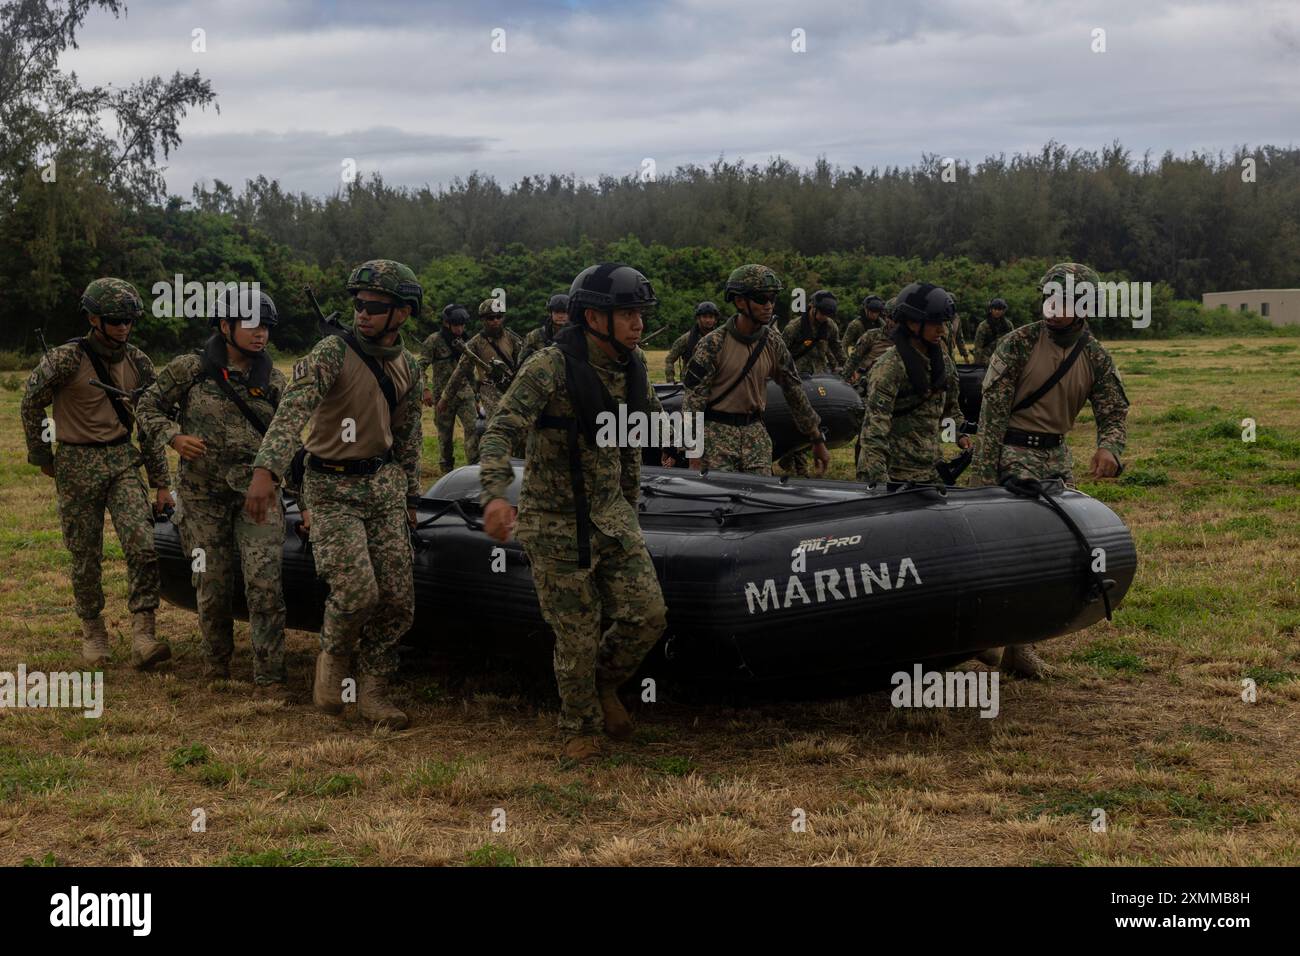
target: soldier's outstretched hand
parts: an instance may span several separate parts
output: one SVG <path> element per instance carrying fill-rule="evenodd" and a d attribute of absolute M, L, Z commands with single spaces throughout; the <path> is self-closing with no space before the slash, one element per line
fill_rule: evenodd
<path fill-rule="evenodd" d="M 1090 476 L 1100 478 L 1113 478 L 1119 473 L 1119 462 L 1109 450 L 1098 448 L 1092 459 L 1090 469 Z"/>
<path fill-rule="evenodd" d="M 517 511 L 505 498 L 496 498 L 489 502 L 484 511 L 484 530 L 492 538 L 500 543 L 505 543 L 509 538 L 515 526 Z"/>
<path fill-rule="evenodd" d="M 830 464 L 830 456 L 825 442 L 818 442 L 812 446 L 815 463 L 814 470 L 817 476 L 824 476 L 828 469 Z"/>

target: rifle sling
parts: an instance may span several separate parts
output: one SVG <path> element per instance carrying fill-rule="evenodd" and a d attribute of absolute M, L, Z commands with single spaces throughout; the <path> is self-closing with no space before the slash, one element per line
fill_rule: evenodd
<path fill-rule="evenodd" d="M 1014 414 L 1034 404 L 1054 388 L 1069 371 L 1081 354 L 1090 336 L 1090 331 L 1084 327 L 1077 343 L 1061 364 L 1041 386 L 1014 406 L 1010 413 Z"/>
<path fill-rule="evenodd" d="M 107 385 L 112 385 L 114 380 L 110 376 L 107 369 L 100 356 L 95 353 L 83 336 L 75 340 L 90 361 L 99 381 Z M 128 439 L 131 435 L 133 424 L 131 416 L 126 409 L 121 398 L 105 391 L 104 395 L 109 401 L 125 431 Z"/>
<path fill-rule="evenodd" d="M 236 391 L 229 381 L 226 369 L 216 366 L 206 353 L 201 356 L 202 374 L 194 380 L 196 385 L 203 377 L 210 377 L 230 401 L 234 403 L 237 408 L 250 424 L 262 435 L 266 434 L 268 426 Z"/>
<path fill-rule="evenodd" d="M 767 343 L 766 326 L 763 333 L 751 346 L 749 356 L 738 377 L 732 382 L 719 394 L 707 403 L 706 410 L 711 409 L 724 399 L 745 380 L 760 357 Z"/>

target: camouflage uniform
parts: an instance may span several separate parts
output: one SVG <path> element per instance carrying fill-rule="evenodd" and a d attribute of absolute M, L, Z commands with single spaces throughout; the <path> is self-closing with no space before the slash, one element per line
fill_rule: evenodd
<path fill-rule="evenodd" d="M 683 405 L 683 414 L 706 413 L 702 467 L 712 470 L 742 472 L 761 475 L 771 475 L 772 451 L 771 438 L 761 419 L 742 426 L 708 420 L 707 408 L 713 394 L 731 385 L 730 381 L 718 381 L 719 360 L 728 336 L 748 344 L 735 330 L 736 316 L 732 316 L 724 325 L 705 336 L 697 347 L 688 369 L 689 382 Z M 773 351 L 768 377 L 777 382 L 790 406 L 795 427 L 811 440 L 820 437 L 820 420 L 802 389 L 801 380 L 784 338 L 765 327 L 756 334 L 764 338 L 764 347 Z M 730 394 L 735 395 L 742 389 L 742 385 Z M 765 387 L 765 379 L 758 386 Z"/>
<path fill-rule="evenodd" d="M 964 364 L 966 348 L 960 315 L 954 317 L 946 323 L 941 341 L 942 345 L 954 364 Z"/>
<path fill-rule="evenodd" d="M 974 364 L 981 365 L 987 365 L 991 359 L 997 345 L 1005 335 L 1012 331 L 1014 327 L 1009 319 L 1004 316 L 1001 321 L 995 324 L 993 318 L 985 318 L 977 328 L 974 340 Z"/>
<path fill-rule="evenodd" d="M 321 633 L 322 651 L 345 658 L 355 652 L 360 673 L 387 677 L 397 668 L 397 644 L 412 623 L 414 612 L 411 545 L 406 499 L 420 496 L 421 404 L 417 358 L 404 348 L 400 337 L 393 347 L 378 346 L 357 335 L 361 348 L 394 373 L 406 366 L 407 390 L 398 389 L 398 401 L 390 422 L 393 459 L 371 475 L 330 474 L 307 468 L 303 484 L 304 503 L 313 513 L 311 540 L 317 573 L 329 586 Z M 333 394 L 355 397 L 359 418 L 364 406 L 388 409 L 371 372 L 362 363 L 348 363 L 349 345 L 334 334 L 317 343 L 308 356 L 294 364 L 292 380 L 253 462 L 278 477 L 286 475 L 309 419 L 315 429 L 336 430 L 340 422 L 322 420 L 317 410 Z"/>
<path fill-rule="evenodd" d="M 203 439 L 207 451 L 200 459 L 179 461 L 178 506 L 172 520 L 178 527 L 186 556 L 202 548 L 205 567 L 193 573 L 203 654 L 208 663 L 225 666 L 233 653 L 233 603 L 238 571 L 242 571 L 257 685 L 285 683 L 284 642 L 285 607 L 281 583 L 281 561 L 284 533 L 282 506 L 277 502 L 264 525 L 257 525 L 244 511 L 245 494 L 262 437 L 204 368 L 200 354 L 181 355 L 166 366 L 138 403 L 141 427 L 160 446 L 167 446 L 179 433 Z M 229 384 L 263 422 L 270 423 L 286 385 L 285 376 L 266 359 L 266 385 L 253 385 L 252 374 L 229 366 L 225 340 L 218 334 L 204 347 L 214 366 L 226 372 Z M 180 423 L 172 419 L 179 404 Z"/>
<path fill-rule="evenodd" d="M 490 420 L 500 401 L 501 394 L 497 387 L 469 358 L 462 355 L 441 395 L 449 401 L 468 383 L 475 383 L 478 399 L 483 407 L 486 418 Z M 466 350 L 471 351 L 488 363 L 498 360 L 508 360 L 513 370 L 519 367 L 519 356 L 523 347 L 523 340 L 514 332 L 503 327 L 498 337 L 494 340 L 488 338 L 484 332 L 477 333 L 466 344 Z M 493 342 L 507 358 L 503 359 L 493 346 Z"/>
<path fill-rule="evenodd" d="M 1014 399 L 1024 369 L 1033 350 L 1047 327 L 1043 320 L 1016 329 L 1004 336 L 996 348 L 984 380 L 979 430 L 971 467 L 971 485 L 994 485 L 1009 476 L 1042 479 L 1060 477 L 1067 482 L 1073 482 L 1071 454 L 1064 440 L 1055 448 L 1045 449 L 1003 444 Z M 1097 447 L 1107 449 L 1119 460 L 1126 444 L 1126 416 L 1129 403 L 1113 359 L 1095 337 L 1090 337 L 1078 362 L 1090 364 L 1093 383 L 1087 399 L 1093 408 L 1097 427 Z M 1049 335 L 1058 346 L 1068 352 L 1082 332 L 1078 330 L 1069 336 Z"/>
<path fill-rule="evenodd" d="M 956 370 L 948 356 L 943 354 L 945 388 L 930 390 L 923 398 L 915 392 L 898 349 L 910 344 L 889 349 L 875 364 L 870 373 L 857 465 L 857 479 L 863 482 L 908 481 L 922 483 L 943 484 L 934 467 L 940 456 L 939 438 L 943 418 L 952 418 L 957 429 L 965 423 L 958 404 L 959 386 Z M 919 353 L 929 376 L 930 360 L 924 353 Z"/>
<path fill-rule="evenodd" d="M 589 568 L 579 567 L 577 544 L 578 530 L 571 481 L 567 430 L 534 426 L 541 415 L 570 419 L 575 413 L 567 389 L 564 357 L 558 348 L 548 346 L 535 356 L 510 384 L 481 441 L 482 504 L 504 497 L 515 476 L 509 460 L 512 447 L 526 435 L 526 461 L 515 535 L 527 551 L 542 614 L 556 635 L 554 664 L 561 701 L 560 728 L 573 735 L 599 734 L 601 726 L 600 690 L 621 685 L 633 674 L 665 628 L 666 612 L 662 594 L 637 518 L 641 451 L 633 448 L 593 448 L 580 436 L 583 483 L 588 500 L 591 530 Z M 589 363 L 616 403 L 626 401 L 628 379 L 588 335 Z M 635 360 L 644 364 L 644 355 L 638 349 Z M 602 619 L 611 622 L 602 635 Z"/>
<path fill-rule="evenodd" d="M 466 381 L 457 393 L 450 397 L 445 412 L 438 413 L 435 408 L 434 419 L 439 443 L 440 463 L 444 470 L 454 467 L 454 428 L 456 421 L 460 421 L 464 439 L 467 462 L 473 465 L 478 459 L 477 407 L 474 392 Z M 421 381 L 426 369 L 431 371 L 431 392 L 435 399 L 443 394 L 459 359 L 458 354 L 448 340 L 449 336 L 440 330 L 424 340 L 421 347 Z"/>
<path fill-rule="evenodd" d="M 894 347 L 893 338 L 882 328 L 868 330 L 859 340 L 852 350 L 844 367 L 844 376 L 847 378 L 860 369 L 864 370 L 859 379 L 859 390 L 865 394 L 867 376 L 880 357 Z"/>
<path fill-rule="evenodd" d="M 884 319 L 871 320 L 866 314 L 861 314 L 849 323 L 842 336 L 842 345 L 845 350 L 852 350 L 868 332 L 882 328 Z"/>
<path fill-rule="evenodd" d="M 151 501 L 138 469 L 144 464 L 150 488 L 168 488 L 168 468 L 164 448 L 142 433 L 137 450 L 111 408 L 107 393 L 87 383 L 97 373 L 76 341 L 52 348 L 29 377 L 20 407 L 29 463 L 39 466 L 53 465 L 63 539 L 72 559 L 70 573 L 77 616 L 84 621 L 97 621 L 105 605 L 102 582 L 104 514 L 107 509 L 126 558 L 128 586 L 128 608 L 133 614 L 150 613 L 159 605 L 160 583 L 153 534 L 154 519 Z M 92 333 L 85 341 L 102 359 L 115 386 L 128 390 L 153 384 L 155 369 L 143 351 L 128 343 L 120 350 L 110 350 L 99 344 Z M 55 440 L 59 442 L 57 455 L 42 438 L 46 407 L 54 403 Z M 96 435 L 82 435 L 91 416 L 100 420 Z M 135 296 L 134 289 L 120 280 L 97 280 L 91 287 L 110 288 L 104 283 L 121 283 Z"/>
<path fill-rule="evenodd" d="M 554 332 L 547 317 L 539 327 L 529 332 L 523 339 L 523 343 L 519 352 L 518 364 L 521 368 L 523 363 L 533 354 L 550 345 Z"/>
<path fill-rule="evenodd" d="M 846 360 L 837 325 L 833 319 L 826 320 L 827 333 L 825 338 L 819 339 L 815 337 L 818 330 L 813 319 L 809 320 L 812 330 L 805 328 L 803 319 L 799 319 L 788 324 L 782 335 L 800 375 L 828 373 L 843 367 Z M 784 472 L 806 478 L 811 454 L 808 449 L 785 454 L 778 463 Z"/>

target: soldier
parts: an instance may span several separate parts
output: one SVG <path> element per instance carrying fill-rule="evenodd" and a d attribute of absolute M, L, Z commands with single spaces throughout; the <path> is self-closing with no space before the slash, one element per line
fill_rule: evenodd
<path fill-rule="evenodd" d="M 139 426 L 160 446 L 170 445 L 178 452 L 180 501 L 172 522 L 178 526 L 187 556 L 201 548 L 203 568 L 194 575 L 205 679 L 229 679 L 233 640 L 232 604 L 237 564 L 241 568 L 249 616 L 256 696 L 290 702 L 284 659 L 285 607 L 281 584 L 283 513 L 278 500 L 270 511 L 272 522 L 256 526 L 243 511 L 244 497 L 251 475 L 251 464 L 286 386 L 285 376 L 273 364 L 265 349 L 278 318 L 274 302 L 262 292 L 250 327 L 240 318 L 238 294 L 231 294 L 220 313 L 209 318 L 214 331 L 201 351 L 174 358 L 141 397 L 138 409 Z M 180 422 L 172 420 L 179 404 Z"/>
<path fill-rule="evenodd" d="M 135 393 L 155 380 L 154 366 L 144 352 L 127 342 L 133 324 L 143 313 L 143 304 L 135 288 L 123 279 L 101 278 L 90 282 L 80 300 L 91 330 L 87 335 L 50 350 L 28 379 L 20 410 L 30 462 L 55 481 L 64 544 L 70 553 L 75 608 L 83 629 L 83 659 L 98 666 L 111 657 L 110 641 L 101 615 L 104 605 L 101 570 L 105 510 L 109 512 L 127 562 L 128 607 L 132 614 L 132 665 L 146 670 L 172 656 L 169 645 L 155 636 L 155 610 L 159 604 L 160 582 L 153 536 L 153 514 L 175 503 L 168 489 L 168 468 L 164 449 L 142 432 L 138 451 L 129 441 L 134 418 L 129 401 L 90 384 L 92 378 L 123 392 Z M 142 462 L 155 493 L 152 509 L 139 471 Z M 53 428 L 49 430 L 44 408 L 53 403 Z M 50 450 L 53 441 L 59 442 L 57 455 Z"/>
<path fill-rule="evenodd" d="M 313 692 L 314 705 L 329 714 L 342 712 L 344 681 L 351 674 L 351 655 L 357 653 L 357 701 L 362 718 L 399 730 L 407 725 L 408 717 L 388 699 L 388 680 L 398 667 L 397 643 L 413 622 L 414 604 L 410 535 L 420 494 L 421 406 L 418 359 L 404 347 L 399 327 L 422 307 L 422 289 L 412 270 L 399 262 L 378 258 L 353 269 L 346 287 L 354 296 L 354 327 L 330 333 L 294 365 L 291 382 L 255 458 L 245 508 L 256 523 L 263 523 L 277 500 L 275 485 L 288 473 L 304 426 L 309 422 L 302 496 L 312 514 L 310 532 L 317 573 L 328 586 Z"/>
<path fill-rule="evenodd" d="M 1042 276 L 1044 319 L 1008 332 L 997 345 L 984 379 L 979 431 L 971 467 L 973 485 L 989 485 L 1012 478 L 1073 481 L 1071 456 L 1065 439 L 1085 401 L 1091 404 L 1096 419 L 1097 447 L 1091 461 L 1089 477 L 1110 478 L 1121 472 L 1120 457 L 1125 448 L 1128 400 L 1113 359 L 1090 332 L 1084 315 L 1074 302 L 1050 296 L 1046 286 L 1051 281 L 1065 286 L 1067 276 L 1073 275 L 1076 289 L 1085 282 L 1095 286 L 1100 277 L 1089 267 L 1075 263 L 1057 263 Z M 1037 679 L 1046 672 L 1046 665 L 1030 645 L 1006 647 L 1001 663 L 1002 669 Z"/>
<path fill-rule="evenodd" d="M 888 481 L 943 484 L 934 466 L 939 457 L 939 436 L 944 418 L 951 418 L 956 431 L 964 422 L 958 403 L 959 387 L 956 369 L 940 344 L 945 324 L 951 319 L 950 298 L 943 289 L 927 283 L 913 283 L 900 292 L 894 310 L 893 348 L 885 352 L 871 369 L 856 471 L 859 482 L 875 483 Z M 971 446 L 970 438 L 960 434 L 957 442 L 963 449 Z"/>
<path fill-rule="evenodd" d="M 434 397 L 442 394 L 460 357 L 458 348 L 466 343 L 465 328 L 469 318 L 468 310 L 464 306 L 453 303 L 443 308 L 441 329 L 426 338 L 421 347 L 421 381 L 426 368 L 431 370 L 431 386 L 424 389 L 423 401 L 426 406 L 433 405 Z M 464 438 L 467 462 L 473 465 L 478 459 L 477 404 L 473 390 L 466 380 L 458 393 L 452 395 L 444 412 L 435 411 L 435 424 L 438 436 L 441 469 L 445 473 L 455 467 L 454 456 L 454 428 L 456 421 L 460 421 Z"/>
<path fill-rule="evenodd" d="M 705 414 L 704 455 L 691 460 L 691 467 L 771 475 L 772 454 L 771 438 L 763 422 L 768 379 L 778 382 L 789 404 L 795 425 L 811 442 L 818 476 L 824 473 L 830 461 L 819 419 L 808 400 L 784 339 L 770 330 L 775 300 L 783 285 L 772 269 L 756 263 L 734 269 L 726 284 L 726 301 L 734 303 L 737 313 L 700 341 L 684 376 L 687 391 L 682 410 L 685 415 Z"/>
<path fill-rule="evenodd" d="M 993 298 L 989 302 L 985 319 L 977 327 L 974 342 L 974 363 L 978 365 L 987 365 L 991 358 L 994 350 L 1001 338 L 1011 331 L 1013 326 L 1010 320 L 1006 318 L 1007 304 L 1003 298 Z"/>
<path fill-rule="evenodd" d="M 600 753 L 599 728 L 617 740 L 630 737 L 633 725 L 617 693 L 661 635 L 667 618 L 662 593 L 638 521 L 640 450 L 597 445 L 597 415 L 624 403 L 632 411 L 648 411 L 654 396 L 638 344 L 643 328 L 642 311 L 657 304 L 652 287 L 642 274 L 627 265 L 607 263 L 589 267 L 577 276 L 570 291 L 570 326 L 523 368 L 502 399 L 483 436 L 481 481 L 485 531 L 502 543 L 513 529 L 528 555 L 543 616 L 556 635 L 554 664 L 561 703 L 559 726 L 567 736 L 562 756 L 582 762 Z M 526 435 L 526 463 L 517 512 L 505 496 L 515 476 L 509 458 L 512 446 Z M 601 634 L 602 619 L 611 623 Z"/>
<path fill-rule="evenodd" d="M 680 381 L 677 374 L 677 365 L 680 360 L 683 375 L 688 366 L 695 349 L 701 339 L 715 328 L 720 315 L 718 307 L 711 301 L 706 300 L 697 304 L 694 313 L 695 323 L 689 332 L 684 333 L 673 342 L 665 360 L 665 381 L 670 382 Z"/>
<path fill-rule="evenodd" d="M 847 351 L 852 350 L 860 340 L 863 335 L 872 330 L 882 328 L 884 324 L 883 312 L 885 303 L 879 295 L 869 294 L 863 300 L 860 310 L 860 315 L 851 321 L 845 331 L 842 340 L 843 348 Z"/>
<path fill-rule="evenodd" d="M 483 324 L 483 330 L 470 339 L 465 348 L 486 362 L 501 361 L 510 376 L 518 370 L 523 341 L 517 334 L 504 327 L 505 313 L 494 310 L 495 300 L 489 298 L 482 301 L 478 308 L 478 315 Z M 479 401 L 483 408 L 486 418 L 490 420 L 499 402 L 502 389 L 468 357 L 462 356 L 438 401 L 437 412 L 444 413 L 452 398 L 468 380 L 474 382 Z"/>
<path fill-rule="evenodd" d="M 845 356 L 839 340 L 839 332 L 835 320 L 837 301 L 831 291 L 819 290 L 813 294 L 813 304 L 806 315 L 788 325 L 782 334 L 800 376 L 838 371 L 845 364 Z M 785 473 L 803 477 L 807 476 L 808 453 L 806 449 L 785 454 L 778 463 Z"/>
<path fill-rule="evenodd" d="M 548 318 L 536 329 L 532 331 L 524 338 L 518 363 L 521 368 L 523 362 L 535 352 L 552 344 L 554 336 L 568 321 L 569 296 L 563 293 L 556 293 L 550 297 L 547 304 Z"/>
<path fill-rule="evenodd" d="M 890 312 L 882 314 L 883 327 L 867 330 L 859 340 L 850 353 L 843 370 L 843 376 L 849 383 L 856 386 L 865 398 L 870 370 L 883 354 L 894 347 L 893 335 L 897 327 L 892 315 L 892 307 Z"/>
<path fill-rule="evenodd" d="M 969 359 L 969 354 L 965 343 L 962 322 L 956 311 L 955 301 L 949 292 L 950 317 L 944 326 L 942 339 L 943 347 L 954 363 L 966 363 Z"/>

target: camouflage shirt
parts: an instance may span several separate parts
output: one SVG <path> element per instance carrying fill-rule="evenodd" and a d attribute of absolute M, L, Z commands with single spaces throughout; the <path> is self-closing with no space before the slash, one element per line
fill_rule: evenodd
<path fill-rule="evenodd" d="M 826 321 L 827 334 L 825 338 L 804 338 L 804 325 L 802 319 L 795 319 L 786 326 L 782 333 L 785 342 L 794 360 L 796 369 L 802 374 L 815 374 L 829 372 L 843 367 L 846 357 L 841 345 L 838 327 L 832 319 Z M 814 321 L 813 332 L 817 331 Z"/>
<path fill-rule="evenodd" d="M 945 349 L 954 363 L 964 363 L 966 348 L 961 319 L 957 316 L 945 323 L 943 336 L 941 341 Z"/>
<path fill-rule="evenodd" d="M 203 364 L 200 354 L 186 354 L 178 357 L 168 364 L 138 402 L 138 417 L 142 428 L 161 446 L 166 446 L 180 433 L 203 439 L 207 450 L 203 456 L 193 461 L 180 459 L 179 479 L 187 484 L 217 489 L 225 487 L 241 491 L 247 488 L 253 462 L 263 438 L 210 375 L 203 374 Z M 269 424 L 286 386 L 286 377 L 277 369 L 271 367 L 268 386 L 252 394 L 246 374 L 231 366 L 228 370 L 228 381 L 232 388 L 265 423 Z M 173 419 L 179 404 L 179 422 Z"/>
<path fill-rule="evenodd" d="M 440 331 L 427 337 L 420 346 L 420 377 L 422 382 L 426 371 L 431 371 L 431 382 L 430 389 L 435 399 L 441 396 L 460 358 Z M 456 397 L 461 400 L 472 400 L 474 395 L 467 381 Z"/>
<path fill-rule="evenodd" d="M 80 346 L 74 341 L 52 348 L 29 376 L 20 410 L 29 463 L 39 466 L 53 464 L 53 454 L 50 444 L 42 440 L 46 408 L 54 401 L 56 393 L 62 385 L 77 376 L 86 358 Z M 167 489 L 169 482 L 169 470 L 164 446 L 159 444 L 147 432 L 140 430 L 139 443 L 150 487 Z M 131 363 L 140 388 L 151 386 L 156 378 L 153 364 L 145 353 L 132 344 L 126 343 L 121 361 Z M 103 401 L 109 404 L 108 394 L 103 393 Z M 106 362 L 112 375 L 112 362 Z"/>
<path fill-rule="evenodd" d="M 944 418 L 952 418 L 955 430 L 965 423 L 958 404 L 959 382 L 955 367 L 947 355 L 943 354 L 945 386 L 921 396 L 914 390 L 902 358 L 896 346 L 887 351 L 875 364 L 870 372 L 858 462 L 858 478 L 865 482 L 898 481 L 938 481 L 934 466 L 940 455 L 939 439 Z M 930 363 L 927 357 L 921 356 L 928 374 Z"/>
<path fill-rule="evenodd" d="M 520 496 L 516 536 L 526 547 L 558 560 L 577 561 L 577 525 L 571 480 L 567 429 L 534 427 L 540 415 L 570 418 L 575 413 L 567 389 L 564 355 L 554 345 L 540 351 L 514 379 L 489 422 L 480 442 L 481 503 L 504 497 L 515 476 L 510 461 L 511 448 L 526 434 L 526 463 Z M 592 526 L 630 550 L 644 545 L 636 510 L 640 489 L 640 448 L 592 447 L 580 436 L 582 471 Z M 620 373 L 592 337 L 588 336 L 589 363 L 616 403 L 625 403 L 628 376 Z M 659 407 L 653 388 L 649 387 L 649 411 Z M 644 364 L 644 353 L 637 349 L 634 360 Z"/>
<path fill-rule="evenodd" d="M 769 329 L 765 335 L 765 347 L 775 351 L 770 378 L 781 388 L 789 406 L 796 429 L 803 435 L 814 441 L 821 441 L 820 418 L 813 409 L 801 385 L 801 379 L 782 336 Z M 722 351 L 726 336 L 734 334 L 736 316 L 732 316 L 723 326 L 714 330 L 702 339 L 690 361 L 690 366 L 693 382 L 687 389 L 682 408 L 683 414 L 703 413 L 708 406 L 713 393 L 729 386 L 730 382 L 717 382 L 719 356 Z"/>
<path fill-rule="evenodd" d="M 295 363 L 292 380 L 269 427 L 254 461 L 254 467 L 266 468 L 280 479 L 287 474 L 292 460 L 302 442 L 302 432 L 315 411 L 334 387 L 344 367 L 350 346 L 338 335 L 329 335 L 318 342 L 307 356 Z M 417 496 L 421 493 L 419 468 L 422 439 L 421 423 L 422 399 L 418 376 L 419 359 L 403 347 L 400 334 L 396 346 L 412 371 L 412 386 L 400 397 L 393 413 L 391 426 L 393 459 L 407 472 L 407 496 Z M 357 373 L 373 380 L 373 374 L 362 365 Z"/>
<path fill-rule="evenodd" d="M 867 332 L 882 328 L 883 320 L 870 320 L 863 316 L 859 316 L 851 321 L 846 328 L 842 337 L 842 344 L 845 349 L 853 349 L 860 340 Z"/>
<path fill-rule="evenodd" d="M 986 318 L 978 325 L 974 339 L 974 364 L 987 365 L 990 360 L 999 341 L 1014 328 L 1009 320 L 1004 319 L 1000 327 L 1006 330 L 999 334 L 995 330 L 990 320 Z"/>
<path fill-rule="evenodd" d="M 1010 419 L 1013 400 L 1022 374 L 1045 326 L 1044 320 L 1017 328 L 1003 337 L 996 348 L 984 380 L 979 429 L 971 469 L 971 485 L 987 485 L 997 483 L 1003 439 Z M 1078 361 L 1090 363 L 1093 381 L 1087 400 L 1093 408 L 1097 430 L 1097 447 L 1110 451 L 1118 460 L 1126 445 L 1126 418 L 1129 403 L 1113 359 L 1094 335 L 1090 336 Z"/>
<path fill-rule="evenodd" d="M 453 396 L 469 383 L 473 383 L 479 398 L 485 405 L 491 407 L 500 398 L 496 386 L 468 357 L 462 355 L 451 376 L 438 398 L 445 398 L 450 402 Z M 497 348 L 508 357 L 515 370 L 520 366 L 519 356 L 523 347 L 523 340 L 511 330 L 504 328 L 499 338 L 490 340 L 480 332 L 467 341 L 465 348 L 490 364 L 495 360 L 504 360 Z M 491 344 L 495 340 L 496 348 Z"/>
<path fill-rule="evenodd" d="M 548 318 L 542 325 L 531 331 L 524 337 L 517 364 L 522 367 L 523 362 L 533 354 L 550 344 L 546 338 L 546 326 L 549 322 Z"/>
<path fill-rule="evenodd" d="M 863 369 L 865 374 L 869 372 L 880 356 L 894 347 L 893 340 L 883 328 L 870 329 L 861 337 L 853 348 L 844 367 L 844 377 L 850 376 L 856 371 Z"/>
<path fill-rule="evenodd" d="M 683 373 L 692 356 L 686 353 L 692 336 L 695 332 L 694 327 L 675 339 L 665 358 L 665 381 L 670 382 L 680 381 L 677 372 L 677 366 L 680 361 Z M 703 333 L 697 337 L 696 348 L 703 339 Z"/>

